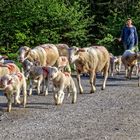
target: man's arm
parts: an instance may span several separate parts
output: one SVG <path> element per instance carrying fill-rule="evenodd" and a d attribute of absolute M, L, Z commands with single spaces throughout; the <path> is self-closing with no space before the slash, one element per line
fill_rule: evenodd
<path fill-rule="evenodd" d="M 135 45 L 138 45 L 138 36 L 136 27 L 135 26 L 134 31 L 135 43 Z"/>

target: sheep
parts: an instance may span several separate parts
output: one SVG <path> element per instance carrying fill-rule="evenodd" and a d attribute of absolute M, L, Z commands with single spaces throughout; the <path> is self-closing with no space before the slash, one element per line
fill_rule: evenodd
<path fill-rule="evenodd" d="M 126 50 L 123 54 L 121 59 L 123 64 L 124 64 L 125 68 L 125 77 L 131 79 L 132 73 L 134 66 L 136 66 L 136 71 L 138 70 L 137 66 L 138 68 L 137 60 L 140 59 L 140 52 L 136 52 L 138 53 L 131 51 L 133 50 Z"/>
<path fill-rule="evenodd" d="M 28 95 L 32 95 L 33 85 L 33 83 L 37 83 L 37 94 L 39 95 L 41 92 L 40 87 L 41 89 L 41 83 L 43 83 L 42 88 L 42 89 L 43 94 L 45 91 L 45 95 L 48 95 L 48 85 L 47 70 L 42 66 L 38 66 L 34 61 L 34 63 L 26 59 L 23 63 L 24 65 L 24 70 L 25 68 L 24 73 L 24 74 L 27 80 L 28 78 L 29 80 L 30 85 L 29 87 L 29 91 Z M 45 90 L 45 86 L 46 84 L 46 88 Z"/>
<path fill-rule="evenodd" d="M 23 105 L 25 108 L 27 100 L 26 97 L 27 99 L 26 83 L 26 81 L 24 75 L 22 73 L 18 72 L 19 73 L 11 74 L 7 74 L 1 77 L 0 80 L 0 87 L 1 89 L 5 95 L 8 101 L 8 106 L 7 111 L 10 112 L 12 107 L 12 96 L 14 96 L 14 103 L 17 104 L 21 104 L 20 97 L 20 93 L 23 88 Z"/>
<path fill-rule="evenodd" d="M 95 84 L 96 76 L 96 72 L 102 71 L 104 75 L 104 79 L 102 87 L 102 90 L 105 89 L 106 83 L 108 77 L 108 73 L 110 61 L 109 53 L 105 47 L 101 46 L 90 46 L 92 47 L 82 48 L 73 47 L 69 49 L 69 58 L 70 62 L 75 64 L 77 73 L 77 77 L 78 85 L 80 93 L 83 93 L 83 89 L 81 83 L 80 74 L 83 73 L 88 73 L 90 75 L 90 79 L 91 89 L 90 93 L 94 93 L 96 90 Z"/>
<path fill-rule="evenodd" d="M 27 59 L 32 62 L 38 61 L 40 66 L 46 66 L 51 65 L 51 66 L 55 64 L 59 56 L 59 54 L 58 50 L 55 45 L 51 44 L 45 44 L 37 46 L 36 47 L 32 49 L 26 46 L 21 47 L 19 50 L 19 56 L 18 58 L 21 63 L 25 62 L 23 61 Z"/>
<path fill-rule="evenodd" d="M 115 71 L 116 72 L 119 74 L 121 69 L 121 65 L 122 61 L 121 60 L 121 56 L 114 56 L 114 55 L 110 53 L 110 68 L 109 72 L 112 77 L 113 77 Z"/>
<path fill-rule="evenodd" d="M 59 68 L 48 66 L 50 67 L 47 67 L 48 72 L 48 76 L 49 80 L 51 80 L 52 81 L 55 88 L 54 91 L 54 100 L 56 105 L 61 105 L 64 99 L 64 91 L 66 88 L 69 95 L 71 89 L 72 93 L 72 103 L 75 103 L 77 99 L 77 90 L 74 82 L 70 74 L 71 73 L 65 72 L 64 73 L 61 71 L 57 69 Z"/>

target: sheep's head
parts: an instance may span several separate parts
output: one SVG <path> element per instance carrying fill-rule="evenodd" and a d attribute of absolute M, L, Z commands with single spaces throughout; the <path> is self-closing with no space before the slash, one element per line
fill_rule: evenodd
<path fill-rule="evenodd" d="M 76 61 L 79 57 L 78 52 L 79 48 L 74 46 L 74 47 L 68 49 L 69 59 L 70 63 L 72 63 Z"/>
<path fill-rule="evenodd" d="M 49 79 L 53 80 L 54 79 L 58 76 L 58 71 L 59 71 L 57 67 L 52 67 L 50 66 L 48 67 Z"/>
<path fill-rule="evenodd" d="M 27 57 L 30 52 L 31 48 L 27 47 L 28 46 L 24 46 L 20 48 L 19 51 L 19 55 L 18 60 L 21 62 L 23 62 Z"/>
<path fill-rule="evenodd" d="M 8 85 L 12 84 L 13 82 L 12 76 L 8 74 L 7 74 L 3 76 L 2 76 L 0 80 L 0 88 L 5 89 L 6 89 Z"/>

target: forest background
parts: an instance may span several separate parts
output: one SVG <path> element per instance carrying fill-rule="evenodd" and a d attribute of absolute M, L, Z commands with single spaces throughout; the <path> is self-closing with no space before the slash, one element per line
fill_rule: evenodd
<path fill-rule="evenodd" d="M 121 30 L 125 23 L 125 21 L 128 17 L 132 18 L 133 22 L 137 29 L 138 34 L 140 37 L 140 17 L 139 19 L 140 11 L 140 0 L 77 0 L 1 0 L 0 5 L 0 54 L 4 55 L 8 55 L 10 59 L 17 60 L 17 53 L 19 48 L 24 45 L 28 46 L 32 48 L 38 45 L 46 43 L 55 43 L 53 44 L 61 43 L 65 43 L 70 46 L 85 47 L 92 45 L 104 45 L 109 51 L 115 55 L 120 55 L 124 52 L 123 48 L 122 43 L 117 40 L 120 36 Z"/>

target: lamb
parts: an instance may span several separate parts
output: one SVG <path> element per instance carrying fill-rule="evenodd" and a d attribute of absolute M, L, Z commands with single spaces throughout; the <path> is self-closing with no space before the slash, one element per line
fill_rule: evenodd
<path fill-rule="evenodd" d="M 58 105 L 62 104 L 62 103 L 64 99 L 64 91 L 66 88 L 69 94 L 71 89 L 72 93 L 72 103 L 75 103 L 77 99 L 77 90 L 74 82 L 70 74 L 66 72 L 64 72 L 64 73 L 58 70 L 58 68 L 49 66 L 48 68 L 47 66 L 48 72 L 48 76 L 50 80 L 52 80 L 54 87 L 55 87 L 54 92 L 54 100 L 56 105 Z"/>
<path fill-rule="evenodd" d="M 25 68 L 24 67 L 25 71 L 24 69 L 24 74 L 27 80 L 28 79 L 29 79 L 30 85 L 29 90 L 29 94 L 27 95 L 32 95 L 33 86 L 33 82 L 34 84 L 36 81 L 37 85 L 37 94 L 39 95 L 41 92 L 40 87 L 41 89 L 41 83 L 43 83 L 42 88 L 42 92 L 44 93 L 45 91 L 45 95 L 48 95 L 48 85 L 47 70 L 42 66 L 38 66 L 37 64 L 30 61 L 26 59 L 23 63 Z M 46 84 L 46 88 L 45 90 L 45 86 Z"/>
<path fill-rule="evenodd" d="M 18 72 L 19 73 L 11 74 L 7 74 L 1 77 L 0 80 L 0 87 L 3 92 L 5 95 L 8 101 L 8 106 L 7 111 L 10 112 L 12 107 L 12 96 L 14 96 L 14 103 L 17 104 L 21 104 L 20 97 L 20 93 L 23 88 L 23 105 L 25 108 L 27 100 L 26 97 L 27 99 L 26 85 L 26 81 L 24 75 L 22 73 Z"/>
<path fill-rule="evenodd" d="M 110 71 L 109 71 L 111 76 L 113 77 L 113 76 L 116 71 L 119 75 L 121 69 L 121 65 L 122 61 L 121 60 L 121 56 L 114 56 L 114 55 L 110 53 Z"/>

